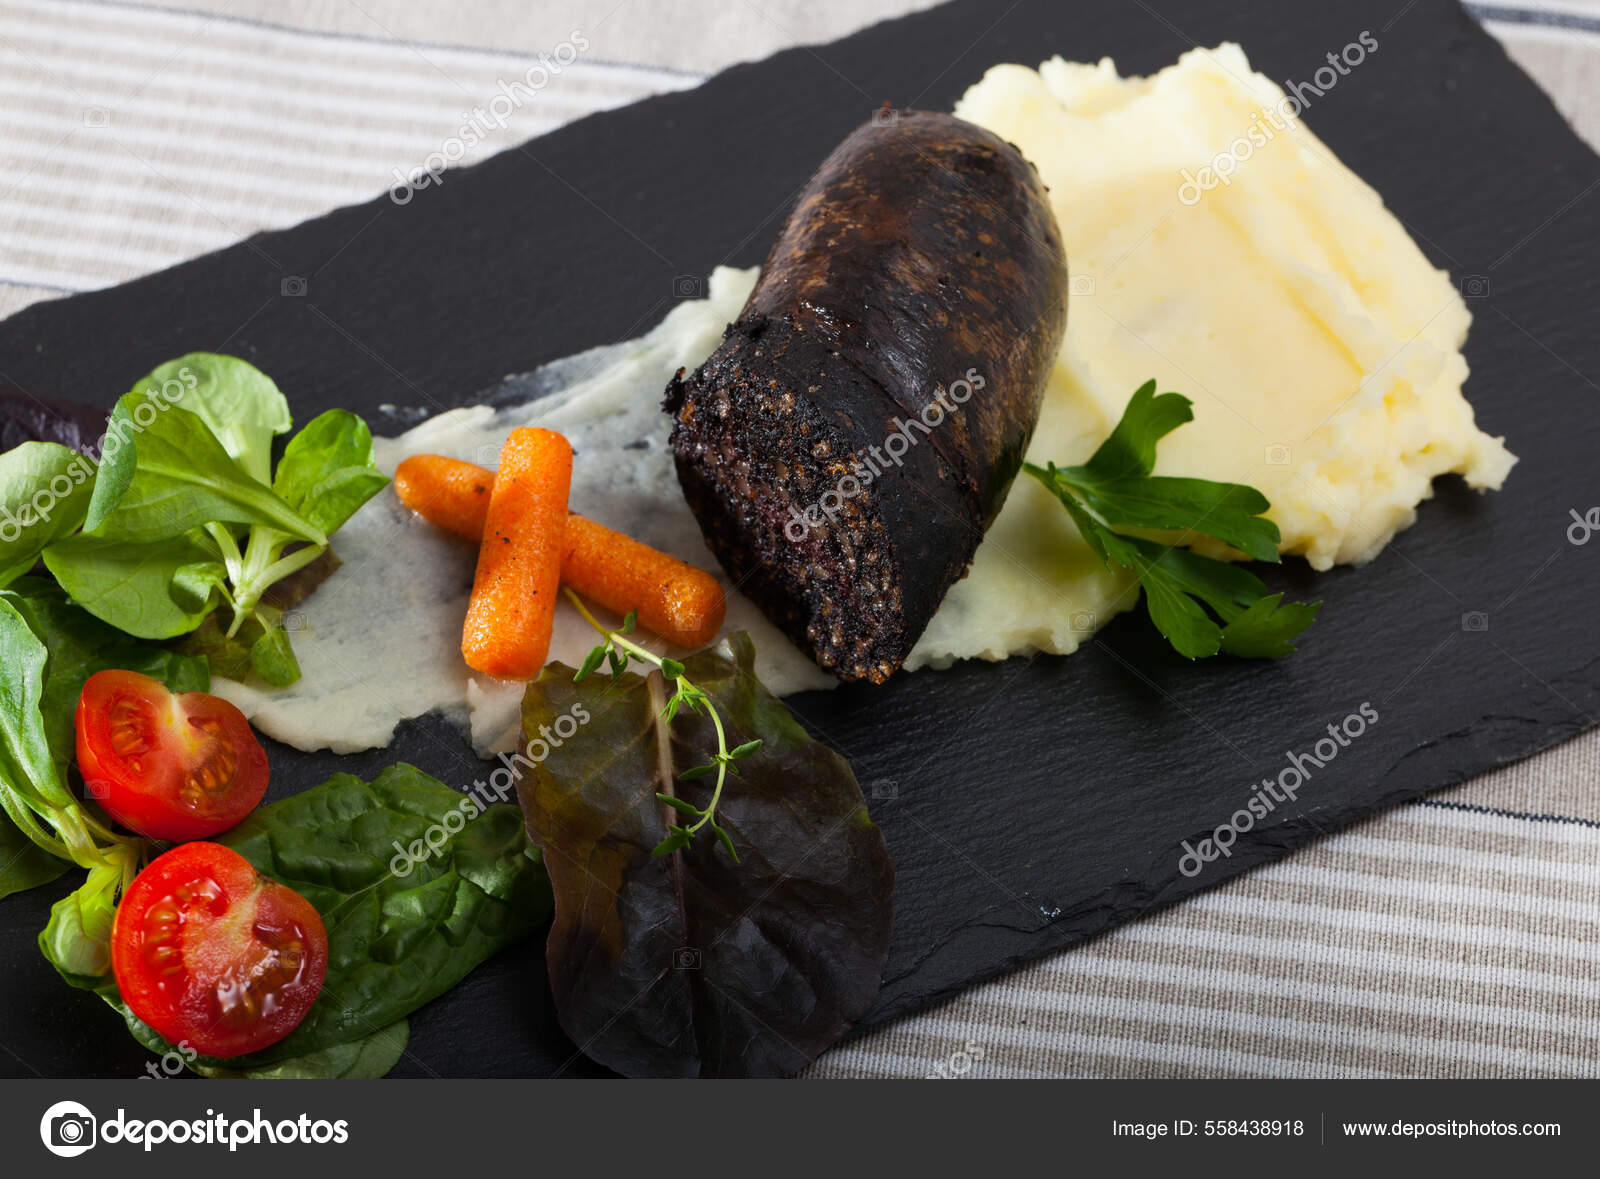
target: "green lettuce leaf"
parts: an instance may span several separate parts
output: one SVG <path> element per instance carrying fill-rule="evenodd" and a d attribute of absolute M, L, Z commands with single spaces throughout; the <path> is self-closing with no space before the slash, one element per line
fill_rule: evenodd
<path fill-rule="evenodd" d="M 96 464 L 90 459 L 59 444 L 45 442 L 25 442 L 0 455 L 0 588 L 29 570 L 46 547 L 60 537 L 69 535 L 83 523 L 95 485 Z"/>
<path fill-rule="evenodd" d="M 386 486 L 390 480 L 377 469 L 370 430 L 364 420 L 349 411 L 334 408 L 313 419 L 291 439 L 278 466 L 272 487 L 287 503 L 330 537 L 366 502 Z"/>
<path fill-rule="evenodd" d="M 174 401 L 203 420 L 228 453 L 257 483 L 270 483 L 271 448 L 274 437 L 290 430 L 293 418 L 287 400 L 273 380 L 250 363 L 229 355 L 195 352 L 163 364 L 135 385 L 136 390 L 151 392 L 167 390 Z"/>
<path fill-rule="evenodd" d="M 216 606 L 227 571 L 201 532 L 192 532 L 166 539 L 142 542 L 106 538 L 84 533 L 60 541 L 44 551 L 45 566 L 74 601 L 96 617 L 123 632 L 144 639 L 166 639 L 193 631 Z"/>
<path fill-rule="evenodd" d="M 0 901 L 13 893 L 25 891 L 57 879 L 73 866 L 70 862 L 52 855 L 41 848 L 21 830 L 5 811 L 0 810 Z"/>
<path fill-rule="evenodd" d="M 291 509 L 267 484 L 236 463 L 202 416 L 138 388 L 121 398 L 111 416 L 101 468 L 83 527 L 95 535 L 134 543 L 167 540 L 214 522 L 266 526 L 317 545 L 326 544 L 326 535 Z"/>
<path fill-rule="evenodd" d="M 54 782 L 65 783 L 73 755 L 75 710 L 83 685 L 94 672 L 115 667 L 138 671 L 162 680 L 174 691 L 204 690 L 210 686 L 206 661 L 134 640 L 69 603 L 61 590 L 47 579 L 28 577 L 14 582 L 0 597 L 11 614 L 8 621 L 0 618 L 0 639 L 17 662 L 6 661 L 6 670 L 21 677 L 25 693 L 4 705 L 14 712 L 11 743 L 28 744 L 41 740 L 54 769 Z M 59 878 L 72 864 L 48 852 L 20 829 L 5 807 L 0 813 L 0 898 Z M 8 794 L 21 806 L 32 796 L 42 803 L 60 806 L 67 795 L 56 795 L 53 785 L 42 795 L 0 784 L 0 795 Z M 36 693 L 28 684 L 26 670 L 40 651 L 44 662 Z M 10 757 L 5 781 L 27 772 L 19 760 Z M 93 901 L 87 894 L 73 902 L 83 907 Z M 26 627 L 27 635 L 15 624 L 19 621 Z"/>
<path fill-rule="evenodd" d="M 96 672 L 113 668 L 140 672 L 162 681 L 172 692 L 209 691 L 211 677 L 205 658 L 131 638 L 70 602 L 61 589 L 44 578 L 27 578 L 14 583 L 7 598 L 47 650 L 48 658 L 39 706 L 51 755 L 63 775 L 73 756 L 75 710 L 85 682 Z"/>

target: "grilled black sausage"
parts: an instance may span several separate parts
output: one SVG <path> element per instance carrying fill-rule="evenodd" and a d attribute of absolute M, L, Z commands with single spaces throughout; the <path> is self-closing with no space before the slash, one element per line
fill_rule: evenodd
<path fill-rule="evenodd" d="M 712 356 L 690 377 L 680 372 L 668 387 L 664 406 L 676 418 L 671 438 L 680 482 L 710 547 L 746 595 L 825 669 L 843 678 L 882 682 L 901 665 L 947 591 L 965 572 L 980 540 L 1001 507 L 1037 422 L 1044 387 L 1064 331 L 1068 269 L 1059 231 L 1037 173 L 1015 148 L 985 130 L 942 113 L 885 110 L 850 135 L 827 159 L 800 195 L 745 307 Z"/>

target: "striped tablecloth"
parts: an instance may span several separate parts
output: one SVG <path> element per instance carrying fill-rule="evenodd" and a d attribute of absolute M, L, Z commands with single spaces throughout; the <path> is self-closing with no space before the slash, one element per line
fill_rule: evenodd
<path fill-rule="evenodd" d="M 0 317 L 38 300 L 105 286 L 380 193 L 439 151 L 468 163 L 593 111 L 695 84 L 714 70 L 800 42 L 827 41 L 872 21 L 922 6 L 922 0 L 819 0 L 799 14 L 765 0 L 549 0 L 0 0 Z M 1600 732 L 1385 815 L 1247 877 L 838 1048 L 812 1070 L 815 1076 L 1375 1076 L 1600 1075 Z M 1592 143 L 1600 142 L 1600 0 L 1471 6 Z M 467 114 L 578 32 L 592 44 L 548 86 L 466 142 Z"/>

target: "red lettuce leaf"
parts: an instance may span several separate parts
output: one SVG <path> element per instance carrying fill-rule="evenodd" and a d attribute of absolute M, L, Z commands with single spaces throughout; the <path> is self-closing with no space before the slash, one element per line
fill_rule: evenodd
<path fill-rule="evenodd" d="M 53 442 L 92 456 L 97 456 L 108 421 L 108 410 L 68 401 L 34 395 L 13 387 L 0 385 L 0 453 L 28 441 Z"/>
<path fill-rule="evenodd" d="M 557 912 L 547 944 L 548 971 L 561 1025 L 583 1053 L 629 1076 L 770 1076 L 801 1070 L 866 1012 L 880 988 L 892 921 L 893 863 L 846 760 L 810 735 L 752 673 L 753 646 L 743 633 L 685 661 L 686 675 L 711 697 L 728 731 L 729 748 L 759 738 L 761 749 L 738 762 L 716 814 L 740 853 L 738 863 L 705 831 L 687 848 L 657 859 L 651 852 L 668 834 L 669 812 L 655 797 L 660 790 L 705 806 L 714 779 L 667 780 L 710 759 L 717 747 L 711 721 L 682 709 L 669 727 L 659 716 L 667 694 L 659 675 L 591 676 L 574 685 L 572 668 L 554 663 L 528 688 L 523 707 L 526 759 L 518 788 L 531 836 L 543 848 Z"/>

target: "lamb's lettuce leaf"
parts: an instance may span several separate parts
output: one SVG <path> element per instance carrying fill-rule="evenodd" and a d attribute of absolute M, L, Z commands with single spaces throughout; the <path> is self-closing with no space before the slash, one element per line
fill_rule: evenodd
<path fill-rule="evenodd" d="M 73 907 L 52 916 L 57 936 L 72 927 L 97 930 L 99 918 L 106 916 L 104 891 L 109 888 L 111 902 L 133 844 L 99 837 L 104 822 L 95 809 L 79 802 L 66 785 L 74 744 L 74 713 L 85 682 L 93 673 L 113 667 L 135 670 L 162 680 L 173 691 L 205 690 L 210 684 L 206 660 L 134 640 L 68 602 L 60 588 L 44 578 L 26 577 L 0 592 L 0 664 L 7 670 L 0 701 L 7 752 L 0 761 L 0 897 L 59 878 L 75 861 L 91 870 L 91 888 L 70 898 Z M 97 878 L 94 873 L 108 866 L 115 870 Z M 95 949 L 79 947 L 77 952 L 93 954 Z"/>
<path fill-rule="evenodd" d="M 7 503 L 67 470 L 83 475 L 56 512 L 19 523 L 0 513 L 0 587 L 29 570 L 38 557 L 76 601 L 105 621 L 136 637 L 160 640 L 195 632 L 225 606 L 229 617 L 207 644 L 220 652 L 233 675 L 255 675 L 271 686 L 288 686 L 301 674 L 273 590 L 288 579 L 319 581 L 330 569 L 328 538 L 389 481 L 376 467 L 370 430 L 358 416 L 337 408 L 319 415 L 289 441 L 273 474 L 273 440 L 293 426 L 288 401 L 270 378 L 238 357 L 193 352 L 156 368 L 118 402 L 107 424 L 99 466 L 62 448 L 33 442 L 0 457 L 0 490 Z"/>
<path fill-rule="evenodd" d="M 364 504 L 387 485 L 389 479 L 377 469 L 370 429 L 361 417 L 339 408 L 321 414 L 300 430 L 288 443 L 273 482 L 274 490 L 298 512 L 327 534 L 332 535 Z"/>
<path fill-rule="evenodd" d="M 0 699 L 0 806 L 15 826 L 46 852 L 88 867 L 103 863 L 94 819 L 68 788 L 52 750 L 42 709 L 49 653 L 16 605 L 16 594 L 0 593 Z"/>
<path fill-rule="evenodd" d="M 13 893 L 25 891 L 57 879 L 72 867 L 70 862 L 52 855 L 40 847 L 19 828 L 6 812 L 0 809 L 0 901 Z"/>
<path fill-rule="evenodd" d="M 244 360 L 228 355 L 194 352 L 159 366 L 134 386 L 136 390 L 165 395 L 202 419 L 232 458 L 254 480 L 265 485 L 271 481 L 271 450 L 274 437 L 287 432 L 292 427 L 292 414 L 286 398 L 270 377 Z"/>
<path fill-rule="evenodd" d="M 94 535 L 131 542 L 151 542 L 169 539 L 214 522 L 268 526 L 315 544 L 326 544 L 326 535 L 292 509 L 263 482 L 236 462 L 201 416 L 138 387 L 118 401 L 109 425 L 99 478 L 84 527 Z"/>
<path fill-rule="evenodd" d="M 98 618 L 128 635 L 156 641 L 192 632 L 217 605 L 227 571 L 203 533 L 198 531 L 151 542 L 112 539 L 81 533 L 53 544 L 44 554 L 44 564 L 73 601 Z"/>
<path fill-rule="evenodd" d="M 92 459 L 54 443 L 30 440 L 0 455 L 0 588 L 30 570 L 46 547 L 58 538 L 70 535 L 83 523 L 95 485 L 96 466 Z"/>
<path fill-rule="evenodd" d="M 135 639 L 96 618 L 72 602 L 60 588 L 44 578 L 32 577 L 15 582 L 6 598 L 28 624 L 49 654 L 39 706 L 52 756 L 63 773 L 72 757 L 74 738 L 73 717 L 84 683 L 96 672 L 113 668 L 140 672 L 160 680 L 173 692 L 202 691 L 210 689 L 209 669 L 205 658 Z"/>

